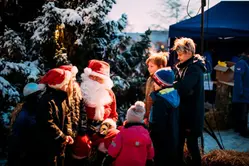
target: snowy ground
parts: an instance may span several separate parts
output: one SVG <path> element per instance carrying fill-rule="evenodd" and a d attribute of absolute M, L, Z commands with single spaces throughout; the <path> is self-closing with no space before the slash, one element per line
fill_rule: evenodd
<path fill-rule="evenodd" d="M 220 132 L 221 139 L 226 150 L 230 150 L 243 151 L 248 151 L 249 153 L 249 138 L 245 138 L 240 136 L 239 134 L 235 132 L 231 129 L 232 130 L 221 131 L 218 133 L 219 132 L 215 132 L 217 138 L 220 140 L 219 134 Z M 209 152 L 210 150 L 219 149 L 219 147 L 217 144 L 217 142 L 209 135 L 210 134 L 204 133 L 204 149 L 205 153 Z M 249 115 L 248 117 L 248 128 L 249 126 Z"/>
<path fill-rule="evenodd" d="M 232 129 L 230 130 L 224 131 L 220 131 L 220 133 L 221 139 L 226 150 L 230 150 L 243 151 L 248 151 L 249 153 L 249 138 L 246 138 L 242 137 L 237 133 L 235 133 Z M 209 152 L 210 150 L 219 149 L 219 147 L 217 143 L 209 134 L 205 133 L 204 134 L 204 149 L 205 153 Z M 216 133 L 216 137 L 220 140 L 220 138 L 218 132 L 214 132 Z"/>

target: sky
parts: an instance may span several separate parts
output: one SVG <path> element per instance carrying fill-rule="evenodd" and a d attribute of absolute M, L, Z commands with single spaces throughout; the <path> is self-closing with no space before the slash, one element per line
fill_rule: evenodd
<path fill-rule="evenodd" d="M 166 0 L 116 0 L 116 5 L 115 3 L 111 12 L 110 12 L 108 16 L 110 20 L 115 20 L 119 19 L 122 13 L 126 13 L 128 16 L 128 26 L 125 31 L 128 32 L 143 32 L 145 31 L 154 24 L 163 26 L 164 28 L 168 29 L 169 25 L 173 24 L 177 22 L 176 19 L 172 19 L 165 21 L 161 20 L 158 16 L 154 16 L 153 14 L 158 11 L 162 11 L 162 2 Z M 196 14 L 201 5 L 201 0 L 190 0 L 189 9 L 195 13 L 191 15 L 196 15 Z M 221 1 L 219 0 L 212 0 L 206 0 L 207 5 L 209 1 L 209 8 Z M 183 5 L 187 6 L 188 2 L 188 0 L 179 0 L 181 1 Z M 182 10 L 180 14 L 187 14 L 186 10 Z M 205 8 L 205 11 L 208 7 L 208 5 Z"/>

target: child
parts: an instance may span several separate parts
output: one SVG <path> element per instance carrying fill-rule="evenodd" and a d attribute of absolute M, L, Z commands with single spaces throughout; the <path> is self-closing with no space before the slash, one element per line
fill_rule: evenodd
<path fill-rule="evenodd" d="M 173 165 L 177 165 L 178 136 L 178 108 L 180 100 L 178 93 L 173 87 L 174 77 L 174 72 L 169 68 L 163 68 L 158 70 L 153 74 L 152 78 L 154 81 L 154 85 L 155 91 L 151 93 L 151 97 L 153 102 L 152 108 L 150 114 L 150 124 L 149 124 L 151 132 L 151 137 L 155 150 L 155 156 L 154 160 L 156 166 L 165 165 L 169 166 Z"/>
<path fill-rule="evenodd" d="M 29 83 L 27 84 L 26 84 L 23 90 L 24 101 L 23 103 L 18 105 L 14 111 L 13 111 L 11 119 L 11 133 L 9 139 L 8 165 L 10 166 L 21 165 L 33 165 L 35 164 L 32 159 L 36 153 L 35 154 L 36 149 L 34 147 L 36 146 L 36 142 L 34 141 L 36 128 L 36 110 L 37 104 L 45 90 L 45 87 L 42 85 L 34 83 Z"/>
<path fill-rule="evenodd" d="M 136 101 L 135 105 L 131 106 L 127 112 L 127 122 L 117 135 L 113 142 L 111 144 L 108 149 L 108 155 L 105 159 L 103 165 L 106 166 L 110 165 L 113 161 L 114 166 L 138 166 L 153 165 L 152 160 L 154 156 L 154 151 L 150 137 L 149 133 L 142 122 L 144 117 L 145 112 L 144 103 L 140 101 Z"/>
<path fill-rule="evenodd" d="M 175 40 L 174 45 L 172 49 L 176 51 L 178 55 L 179 62 L 176 66 L 177 68 L 175 81 L 174 86 L 177 90 L 180 96 L 181 102 L 179 109 L 180 124 L 179 127 L 180 131 L 179 140 L 179 150 L 180 158 L 183 164 L 183 151 L 185 140 L 191 157 L 191 165 L 201 166 L 201 159 L 200 150 L 198 144 L 198 137 L 202 136 L 204 124 L 204 111 L 205 113 L 204 104 L 205 100 L 204 83 L 204 74 L 206 70 L 204 58 L 197 54 L 195 54 L 196 48 L 195 44 L 193 40 L 189 38 L 180 38 Z"/>
<path fill-rule="evenodd" d="M 146 63 L 148 67 L 148 69 L 150 76 L 147 80 L 146 84 L 145 95 L 145 106 L 146 110 L 144 122 L 146 123 L 144 124 L 148 124 L 148 120 L 152 103 L 152 100 L 150 96 L 150 93 L 154 91 L 153 83 L 154 83 L 153 79 L 151 77 L 157 70 L 161 68 L 166 67 L 167 63 L 166 53 L 156 53 L 156 54 L 152 54 L 146 61 Z"/>

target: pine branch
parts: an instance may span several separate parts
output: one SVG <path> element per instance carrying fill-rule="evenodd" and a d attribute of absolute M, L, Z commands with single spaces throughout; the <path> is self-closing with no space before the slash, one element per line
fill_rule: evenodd
<path fill-rule="evenodd" d="M 14 72 L 19 73 L 25 76 L 27 80 L 31 80 L 33 81 L 37 80 L 40 73 L 40 69 L 36 66 L 38 66 L 38 62 L 36 61 L 32 62 L 28 61 L 21 63 L 9 62 L 2 59 L 0 59 L 0 67 L 2 70 L 0 71 L 0 75 L 5 76 L 6 76 Z"/>
<path fill-rule="evenodd" d="M 18 91 L 17 92 L 16 88 L 11 85 L 7 80 L 0 76 L 0 93 L 3 98 L 4 98 L 7 103 L 18 103 L 20 101 L 20 97 L 19 97 L 20 95 Z"/>

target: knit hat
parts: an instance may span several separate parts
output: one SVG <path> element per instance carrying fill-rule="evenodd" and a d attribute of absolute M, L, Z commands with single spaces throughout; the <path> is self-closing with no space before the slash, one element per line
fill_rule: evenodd
<path fill-rule="evenodd" d="M 173 83 L 175 78 L 174 73 L 171 68 L 162 68 L 158 70 L 157 70 L 153 75 L 152 77 L 156 84 L 164 88 L 166 87 L 173 86 Z"/>
<path fill-rule="evenodd" d="M 63 65 L 58 68 L 65 70 L 66 70 L 71 72 L 73 76 L 77 76 L 76 75 L 78 72 L 78 68 L 76 66 L 70 65 Z"/>
<path fill-rule="evenodd" d="M 93 59 L 95 60 L 90 60 L 88 65 L 89 66 L 84 69 L 84 73 L 87 75 L 92 75 L 100 77 L 106 79 L 110 77 L 110 68 L 109 64 L 103 61 L 97 60 Z"/>
<path fill-rule="evenodd" d="M 142 122 L 144 117 L 145 111 L 145 105 L 142 101 L 138 101 L 134 104 L 136 105 L 133 105 L 128 109 L 126 117 L 127 118 L 127 122 Z"/>
<path fill-rule="evenodd" d="M 31 83 L 27 83 L 29 84 L 26 84 L 23 90 L 23 96 L 25 96 L 25 97 L 36 92 L 44 89 L 45 87 L 45 85 L 43 84 Z"/>
<path fill-rule="evenodd" d="M 61 89 L 64 85 L 68 84 L 72 77 L 72 73 L 66 70 L 61 69 L 57 68 L 55 68 L 50 70 L 42 77 L 42 79 L 40 81 L 41 84 L 46 84 L 50 87 L 52 88 L 61 90 Z"/>

